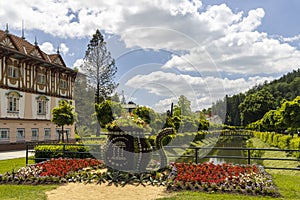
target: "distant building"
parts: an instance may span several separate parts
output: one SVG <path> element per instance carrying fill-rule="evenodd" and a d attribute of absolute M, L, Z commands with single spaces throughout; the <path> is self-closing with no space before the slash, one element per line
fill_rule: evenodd
<path fill-rule="evenodd" d="M 222 124 L 223 123 L 222 118 L 218 115 L 208 115 L 210 116 L 206 116 L 206 119 L 210 122 L 216 124 Z"/>
<path fill-rule="evenodd" d="M 18 37 L 9 33 L 8 30 L 4 31 L 0 30 L 0 144 L 10 144 L 37 141 L 56 140 L 58 137 L 58 131 L 60 128 L 50 121 L 52 117 L 51 110 L 58 105 L 59 100 L 73 100 L 74 92 L 74 83 L 76 76 L 76 72 L 66 66 L 62 58 L 59 53 L 55 54 L 47 54 L 40 49 L 36 41 L 34 45 L 26 41 L 24 37 Z M 74 137 L 74 126 L 65 126 L 71 140 Z"/>
<path fill-rule="evenodd" d="M 123 109 L 125 109 L 127 112 L 132 113 L 134 109 L 136 109 L 138 107 L 134 102 L 130 101 L 130 102 L 127 103 L 129 104 L 121 104 Z"/>

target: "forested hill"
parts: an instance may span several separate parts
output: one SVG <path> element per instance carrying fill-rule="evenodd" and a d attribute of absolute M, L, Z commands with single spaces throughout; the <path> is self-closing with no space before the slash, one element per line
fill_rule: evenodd
<path fill-rule="evenodd" d="M 225 124 L 230 125 L 238 126 L 242 125 L 246 125 L 257 120 L 262 118 L 264 114 L 270 110 L 275 109 L 280 106 L 283 100 L 293 100 L 295 97 L 300 96 L 300 69 L 288 73 L 280 78 L 273 81 L 269 83 L 265 82 L 264 84 L 258 85 L 248 90 L 247 92 L 243 93 L 236 94 L 232 96 L 225 96 L 223 100 L 218 101 L 212 105 L 212 109 L 213 113 L 225 117 Z M 226 104 L 226 111 L 224 110 L 225 106 Z"/>

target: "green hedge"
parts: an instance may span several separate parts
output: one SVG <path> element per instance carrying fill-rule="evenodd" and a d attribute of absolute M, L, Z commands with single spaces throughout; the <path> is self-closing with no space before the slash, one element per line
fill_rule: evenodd
<path fill-rule="evenodd" d="M 258 138 L 264 142 L 265 142 L 271 145 L 272 146 L 277 147 L 281 149 L 287 149 L 300 150 L 300 138 L 296 135 L 291 135 L 281 134 L 273 132 L 258 132 L 256 131 L 252 134 L 254 134 L 254 137 Z M 300 158 L 300 152 L 291 152 L 291 155 L 296 156 L 294 157 Z"/>
<path fill-rule="evenodd" d="M 65 145 L 65 149 L 64 150 L 64 145 L 38 145 L 34 147 L 35 153 L 35 161 L 38 162 L 44 161 L 48 159 L 55 158 L 65 157 L 70 158 L 93 158 L 93 157 L 89 152 L 89 147 L 82 145 Z"/>

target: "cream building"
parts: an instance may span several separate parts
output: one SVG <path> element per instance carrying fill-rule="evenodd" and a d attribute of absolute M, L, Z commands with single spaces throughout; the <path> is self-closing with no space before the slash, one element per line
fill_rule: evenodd
<path fill-rule="evenodd" d="M 63 99 L 68 100 L 72 100 L 74 95 L 74 83 L 76 76 L 76 72 L 66 66 L 62 58 L 59 53 L 49 55 L 42 51 L 38 46 L 36 41 L 34 45 L 26 41 L 24 37 L 20 37 L 10 34 L 8 30 L 4 31 L 0 30 L 0 144 L 10 144 L 36 141 L 57 140 L 59 127 L 50 121 L 52 117 L 51 110 L 58 105 L 58 102 Z M 68 132 L 70 138 L 74 140 L 74 126 L 66 126 L 65 128 Z"/>

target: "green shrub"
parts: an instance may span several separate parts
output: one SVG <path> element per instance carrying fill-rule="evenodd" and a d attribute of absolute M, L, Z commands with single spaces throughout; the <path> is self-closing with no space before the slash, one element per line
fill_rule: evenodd
<path fill-rule="evenodd" d="M 35 161 L 38 162 L 44 161 L 48 159 L 55 158 L 65 157 L 70 158 L 92 158 L 93 156 L 89 153 L 89 149 L 87 146 L 81 145 L 65 145 L 65 149 L 64 150 L 64 145 L 58 145 L 60 144 L 56 145 L 39 145 L 35 146 L 34 151 L 35 149 Z"/>
<path fill-rule="evenodd" d="M 290 149 L 292 149 L 299 150 L 299 151 L 295 152 L 294 152 L 291 154 L 297 158 L 300 158 L 300 143 L 300 138 L 298 137 L 296 138 L 294 138 L 290 140 Z"/>
<path fill-rule="evenodd" d="M 278 143 L 278 147 L 281 149 L 288 149 L 289 147 L 289 142 L 292 138 L 293 137 L 289 135 L 285 135 L 281 137 L 280 136 Z"/>

